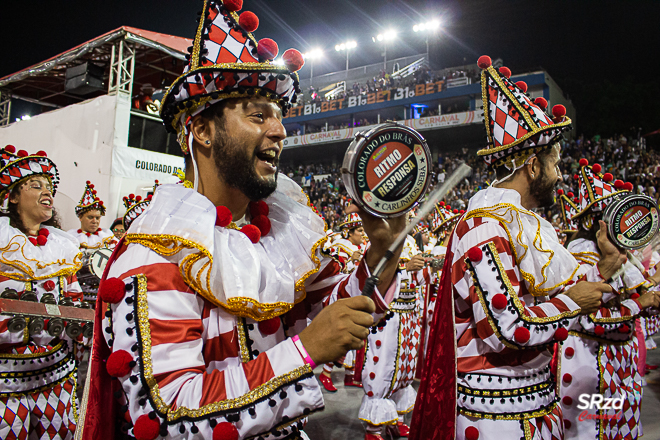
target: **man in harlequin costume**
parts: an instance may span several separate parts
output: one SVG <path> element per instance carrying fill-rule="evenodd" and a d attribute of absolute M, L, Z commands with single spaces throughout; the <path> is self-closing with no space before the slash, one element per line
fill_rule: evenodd
<path fill-rule="evenodd" d="M 418 277 L 424 267 L 425 261 L 412 236 L 407 235 L 399 262 L 400 289 L 385 298 L 389 311 L 372 328 L 363 355 L 358 352 L 358 363 L 362 368 L 356 368 L 356 375 L 361 369 L 361 379 L 365 394 L 363 397 L 358 416 L 366 425 L 365 440 L 382 440 L 390 434 L 404 437 L 408 435 L 409 428 L 404 422 L 404 416 L 412 410 L 415 400 L 416 392 L 412 385 L 415 375 L 420 337 L 420 313 L 421 309 L 420 292 L 422 288 Z"/>
<path fill-rule="evenodd" d="M 105 215 L 106 209 L 103 203 L 99 198 L 93 184 L 87 180 L 83 196 L 79 204 L 75 207 L 75 211 L 80 221 L 81 226 L 78 230 L 74 229 L 67 231 L 79 241 L 80 247 L 83 251 L 93 251 L 109 245 L 111 241 L 115 240 L 114 235 L 109 229 L 99 228 L 101 217 Z"/>
<path fill-rule="evenodd" d="M 604 305 L 588 316 L 582 316 L 565 341 L 557 346 L 558 371 L 558 384 L 564 418 L 566 439 L 596 438 L 609 440 L 620 439 L 636 439 L 641 436 L 642 378 L 638 370 L 639 347 L 635 329 L 636 320 L 644 309 L 658 305 L 660 298 L 657 293 L 646 289 L 650 283 L 646 281 L 642 272 L 630 262 L 625 261 L 622 275 L 609 281 L 614 291 L 603 295 L 602 301 Z M 603 252 L 599 246 L 598 235 L 606 235 L 606 225 L 602 220 L 602 211 L 616 196 L 627 193 L 632 189 L 632 185 L 614 179 L 611 173 L 601 174 L 601 167 L 598 163 L 590 166 L 586 159 L 580 159 L 580 169 L 574 178 L 579 189 L 577 197 L 571 193 L 561 195 L 566 220 L 574 224 L 579 224 L 579 228 L 566 247 L 581 264 L 587 267 L 595 267 L 601 259 Z M 602 394 L 604 398 L 624 399 L 622 407 L 606 409 L 593 408 L 583 409 L 578 408 L 580 396 Z"/>
<path fill-rule="evenodd" d="M 363 241 L 364 235 L 364 230 L 360 216 L 356 213 L 352 213 L 347 215 L 339 226 L 341 232 L 341 236 L 333 241 L 329 251 L 334 256 L 343 264 L 342 272 L 350 274 L 359 266 L 365 247 Z M 342 361 L 345 370 L 344 383 L 345 386 L 361 387 L 360 382 L 355 380 L 354 374 L 355 362 L 355 350 L 350 350 Z M 332 382 L 331 375 L 334 363 L 326 363 L 319 377 L 320 382 L 327 391 L 332 392 L 338 391 Z"/>
<path fill-rule="evenodd" d="M 411 425 L 410 439 L 562 439 L 564 432 L 561 411 L 550 366 L 551 354 L 548 349 L 558 340 L 563 340 L 580 315 L 596 311 L 603 292 L 611 292 L 611 287 L 602 282 L 613 274 L 625 258 L 603 235 L 598 241 L 605 250 L 597 267 L 585 268 L 559 243 L 554 227 L 530 209 L 554 204 L 554 188 L 561 180 L 559 144 L 555 141 L 571 123 L 561 105 L 553 108 L 553 118 L 545 113 L 547 102 L 542 97 L 532 101 L 526 94 L 525 82 L 511 83 L 509 68 L 494 69 L 488 56 L 479 58 L 485 121 L 488 145 L 477 153 L 495 170 L 498 181 L 473 196 L 450 237 L 432 323 L 426 359 Z"/>
<path fill-rule="evenodd" d="M 271 62 L 279 52 L 273 40 L 256 41 L 253 36 L 259 20 L 250 11 L 240 12 L 241 0 L 205 1 L 187 68 L 164 96 L 161 115 L 168 129 L 176 132 L 185 156 L 186 170 L 182 185 L 159 185 L 147 210 L 134 220 L 110 259 L 99 292 L 83 438 L 99 440 L 125 436 L 139 440 L 204 438 L 233 440 L 249 438 L 287 439 L 307 438 L 302 429 L 308 415 L 323 408 L 323 393 L 313 373 L 313 366 L 336 360 L 362 345 L 377 314 L 386 312 L 383 297 L 397 290 L 396 261 L 387 266 L 372 299 L 360 295 L 362 284 L 404 226 L 402 219 L 384 220 L 360 213 L 371 243 L 356 271 L 342 275 L 338 262 L 320 253 L 326 238 L 323 218 L 313 211 L 300 187 L 276 169 L 286 134 L 281 119 L 299 93 L 297 73 L 303 62 L 299 51 L 286 50 L 283 67 Z M 316 306 L 335 290 L 347 297 L 320 310 Z"/>
<path fill-rule="evenodd" d="M 50 302 L 56 304 L 71 300 L 78 304 L 83 296 L 74 274 L 80 267 L 81 256 L 76 240 L 60 229 L 53 207 L 53 199 L 59 180 L 56 166 L 42 150 L 33 155 L 9 145 L 0 150 L 0 198 L 3 202 L 0 218 L 0 246 L 3 250 L 0 266 L 0 290 L 3 298 Z M 24 328 L 17 327 L 17 322 L 12 316 L 2 315 L 0 319 L 0 400 L 0 439 L 72 439 L 76 426 L 76 363 L 75 352 L 79 346 L 65 333 L 58 333 L 53 326 L 36 320 L 29 320 Z"/>

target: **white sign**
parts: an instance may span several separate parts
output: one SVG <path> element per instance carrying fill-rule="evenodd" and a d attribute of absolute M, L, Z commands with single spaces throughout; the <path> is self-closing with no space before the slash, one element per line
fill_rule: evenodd
<path fill-rule="evenodd" d="M 181 157 L 129 147 L 124 147 L 116 146 L 113 152 L 112 163 L 112 175 L 139 180 L 158 180 L 164 183 L 168 181 L 176 181 L 176 178 L 168 179 L 166 177 L 171 177 L 177 171 L 184 168 L 184 159 Z"/>

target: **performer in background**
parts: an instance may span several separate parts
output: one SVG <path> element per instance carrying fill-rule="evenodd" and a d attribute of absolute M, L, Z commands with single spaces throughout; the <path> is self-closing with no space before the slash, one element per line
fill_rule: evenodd
<path fill-rule="evenodd" d="M 365 235 L 360 216 L 355 213 L 346 215 L 339 227 L 341 233 L 340 238 L 335 238 L 329 250 L 330 254 L 336 257 L 343 266 L 342 271 L 344 273 L 350 274 L 357 268 L 361 260 L 366 247 L 363 241 Z M 344 386 L 362 387 L 360 381 L 355 378 L 354 374 L 356 355 L 356 351 L 352 350 L 347 353 L 342 362 L 345 371 L 344 382 Z M 331 375 L 334 363 L 326 363 L 319 377 L 320 382 L 329 393 L 338 391 L 332 382 Z"/>
<path fill-rule="evenodd" d="M 623 274 L 608 282 L 616 290 L 603 295 L 602 301 L 604 305 L 590 315 L 580 317 L 578 324 L 563 343 L 557 345 L 558 382 L 564 418 L 565 434 L 566 439 L 598 438 L 609 439 L 638 439 L 641 435 L 642 377 L 637 369 L 640 349 L 636 332 L 636 321 L 643 310 L 652 307 L 657 307 L 660 297 L 655 292 L 646 290 L 653 284 L 646 280 L 642 272 L 627 260 L 623 265 Z M 592 267 L 598 264 L 603 256 L 596 236 L 606 233 L 606 226 L 602 219 L 602 211 L 616 196 L 630 192 L 633 185 L 614 178 L 611 173 L 601 174 L 601 167 L 598 163 L 590 166 L 585 158 L 579 161 L 580 166 L 577 175 L 578 196 L 561 194 L 562 205 L 571 207 L 564 210 L 564 217 L 571 222 L 580 226 L 566 247 L 583 266 Z M 624 399 L 622 408 L 590 408 L 586 410 L 578 408 L 580 396 L 597 394 L 609 399 Z M 573 377 L 571 381 L 565 380 L 564 376 Z"/>
<path fill-rule="evenodd" d="M 597 266 L 590 269 L 583 267 L 559 242 L 553 226 L 530 209 L 553 205 L 556 185 L 561 181 L 559 144 L 555 142 L 571 123 L 562 105 L 553 107 L 553 118 L 545 113 L 547 102 L 542 97 L 532 101 L 525 93 L 527 86 L 524 82 L 511 83 L 509 68 L 492 68 L 490 57 L 479 58 L 488 146 L 477 153 L 496 171 L 497 181 L 472 197 L 449 242 L 429 340 L 428 353 L 411 426 L 410 439 L 423 440 L 452 438 L 472 440 L 506 439 L 563 439 L 563 421 L 549 364 L 551 359 L 548 349 L 558 340 L 564 339 L 581 314 L 586 315 L 598 309 L 603 292 L 611 292 L 611 287 L 604 283 L 625 260 L 625 256 L 602 233 L 598 240 L 603 255 Z"/>
<path fill-rule="evenodd" d="M 123 219 L 124 218 L 120 217 L 116 219 L 115 219 L 112 224 L 110 228 L 111 231 L 114 235 L 116 240 L 119 241 L 125 234 L 125 230 L 123 224 Z"/>
<path fill-rule="evenodd" d="M 60 230 L 53 206 L 53 199 L 59 180 L 56 166 L 42 150 L 33 155 L 9 145 L 0 150 L 0 198 L 3 202 L 0 217 L 0 246 L 3 250 L 0 265 L 0 291 L 4 298 L 29 300 L 59 304 L 72 300 L 74 304 L 79 304 L 82 296 L 75 274 L 80 267 L 81 255 L 75 238 Z M 0 315 L 0 401 L 0 439 L 72 439 L 76 425 L 76 352 L 78 345 L 65 332 L 54 336 L 53 326 L 44 325 L 37 320 L 29 320 L 23 331 L 16 331 L 12 316 Z"/>
<path fill-rule="evenodd" d="M 359 295 L 364 282 L 405 224 L 401 219 L 385 220 L 359 213 L 371 244 L 357 269 L 350 275 L 340 273 L 338 262 L 320 253 L 326 238 L 323 218 L 313 211 L 300 187 L 277 170 L 278 160 L 286 134 L 281 119 L 299 93 L 297 73 L 303 63 L 301 54 L 293 49 L 283 53 L 284 66 L 272 63 L 279 50 L 269 38 L 257 42 L 252 35 L 259 21 L 252 12 L 238 13 L 241 1 L 205 1 L 188 66 L 163 99 L 161 116 L 169 129 L 176 132 L 185 156 L 186 169 L 183 185 L 159 185 L 148 209 L 132 222 L 120 246 L 115 249 L 100 288 L 83 439 L 110 439 L 123 434 L 140 440 L 171 439 L 307 438 L 302 429 L 308 415 L 323 408 L 323 394 L 313 372 L 314 365 L 337 360 L 349 350 L 361 347 L 374 321 L 373 312 L 381 314 L 387 309 L 383 297 L 398 288 L 396 265 L 400 251 L 396 250 L 393 262 L 387 265 L 372 299 Z M 335 290 L 348 297 L 315 313 L 318 305 Z"/>
<path fill-rule="evenodd" d="M 105 215 L 106 209 L 102 201 L 98 198 L 97 193 L 90 181 L 87 181 L 83 195 L 79 203 L 75 208 L 76 214 L 80 221 L 80 228 L 67 231 L 79 241 L 81 249 L 85 252 L 92 252 L 101 248 L 110 246 L 112 241 L 117 241 L 111 231 L 100 228 L 100 223 L 101 217 Z"/>

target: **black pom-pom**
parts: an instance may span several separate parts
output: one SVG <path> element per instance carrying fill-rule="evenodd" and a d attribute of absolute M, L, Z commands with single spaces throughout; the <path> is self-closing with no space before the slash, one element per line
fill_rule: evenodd
<path fill-rule="evenodd" d="M 139 380 L 137 376 L 131 376 L 130 379 L 131 383 L 136 384 L 137 384 L 138 380 Z"/>
<path fill-rule="evenodd" d="M 273 399 L 269 400 L 269 406 L 271 407 L 275 407 L 276 405 L 276 404 L 275 400 L 271 400 Z"/>
<path fill-rule="evenodd" d="M 215 419 L 211 419 L 210 421 L 209 419 L 209 424 L 212 429 L 217 425 L 217 421 Z"/>
<path fill-rule="evenodd" d="M 249 415 L 251 416 L 255 416 L 256 414 L 256 412 L 254 408 L 252 407 L 251 406 L 248 410 Z"/>
<path fill-rule="evenodd" d="M 182 434 L 186 433 L 185 432 L 185 427 L 182 423 L 179 428 L 179 432 Z"/>

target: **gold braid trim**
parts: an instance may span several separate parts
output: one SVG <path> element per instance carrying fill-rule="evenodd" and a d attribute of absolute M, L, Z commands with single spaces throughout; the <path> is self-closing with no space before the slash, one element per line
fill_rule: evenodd
<path fill-rule="evenodd" d="M 524 421 L 535 418 L 542 417 L 550 413 L 554 410 L 558 403 L 556 401 L 544 408 L 530 412 L 509 414 L 483 413 L 475 412 L 460 408 L 458 408 L 458 412 L 463 415 L 470 417 L 482 419 L 501 420 L 524 420 Z"/>
<path fill-rule="evenodd" d="M 487 217 L 496 220 L 500 223 L 507 233 L 516 264 L 522 277 L 529 283 L 529 293 L 535 296 L 544 296 L 557 289 L 566 285 L 575 275 L 580 265 L 577 265 L 569 278 L 551 287 L 543 288 L 539 287 L 548 281 L 545 272 L 554 256 L 554 251 L 547 249 L 543 249 L 543 244 L 541 234 L 541 222 L 534 213 L 518 208 L 512 204 L 502 203 L 491 207 L 478 209 L 468 212 L 465 216 L 465 220 L 477 217 Z M 519 216 L 521 212 L 528 215 L 537 221 L 537 226 L 533 245 L 538 251 L 546 254 L 550 254 L 548 260 L 541 269 L 542 281 L 537 284 L 533 275 L 524 271 L 520 266 L 521 261 L 526 257 L 529 249 L 521 240 L 522 236 L 523 226 Z M 507 225 L 512 223 L 517 220 L 519 231 L 515 242 Z M 518 255 L 514 243 L 516 242 L 525 249 L 522 255 Z M 504 209 L 503 213 L 496 212 Z"/>
<path fill-rule="evenodd" d="M 471 396 L 484 397 L 508 397 L 517 396 L 544 390 L 551 386 L 551 381 L 546 382 L 542 382 L 538 384 L 520 388 L 504 390 L 497 390 L 495 391 L 475 389 L 458 385 L 457 388 L 458 392 Z"/>
<path fill-rule="evenodd" d="M 68 375 L 55 382 L 47 384 L 39 388 L 23 393 L 1 393 L 2 397 L 24 397 L 28 395 L 38 394 L 45 391 L 53 388 L 58 385 L 62 384 L 72 378 L 74 382 L 74 387 L 72 391 L 71 396 L 72 401 L 75 401 L 76 397 L 76 379 L 77 367 L 72 370 L 72 372 Z M 74 414 L 77 421 L 77 415 L 76 410 L 74 405 Z"/>
<path fill-rule="evenodd" d="M 224 400 L 209 404 L 196 409 L 192 409 L 182 406 L 174 410 L 162 400 L 157 382 L 153 374 L 153 363 L 151 355 L 152 344 L 150 331 L 148 302 L 147 277 L 143 274 L 138 274 L 136 278 L 138 283 L 137 294 L 137 314 L 140 337 L 142 344 L 142 356 L 141 361 L 144 378 L 149 388 L 152 400 L 159 412 L 166 415 L 167 420 L 171 422 L 184 417 L 198 418 L 222 411 L 239 409 L 251 404 L 276 392 L 279 388 L 302 378 L 303 376 L 313 374 L 311 367 L 306 364 L 280 376 L 274 378 L 237 398 Z"/>
<path fill-rule="evenodd" d="M 66 259 L 46 263 L 33 259 L 27 258 L 24 252 L 24 248 L 28 242 L 27 238 L 23 235 L 15 235 L 5 247 L 0 248 L 0 263 L 16 269 L 19 273 L 0 271 L 0 275 L 4 276 L 10 279 L 21 282 L 36 281 L 62 276 L 70 276 L 77 272 L 82 266 L 82 253 L 78 252 L 70 264 Z M 33 262 L 36 268 L 40 270 L 54 265 L 63 266 L 67 266 L 51 274 L 36 276 L 30 265 L 27 264 L 23 261 Z M 8 253 L 14 253 L 20 251 L 23 260 L 11 260 L 4 257 Z M 23 243 L 19 243 L 14 239 L 23 239 Z"/>
<path fill-rule="evenodd" d="M 165 257 L 171 257 L 185 249 L 195 249 L 199 252 L 185 256 L 179 265 L 184 282 L 204 298 L 215 305 L 221 307 L 231 314 L 260 321 L 270 319 L 284 314 L 306 298 L 305 282 L 312 275 L 319 271 L 321 262 L 317 255 L 317 249 L 325 243 L 328 237 L 322 237 L 312 247 L 310 257 L 315 267 L 303 275 L 295 284 L 295 291 L 303 293 L 292 303 L 285 302 L 261 303 L 253 298 L 243 297 L 237 297 L 229 298 L 226 303 L 221 302 L 211 291 L 210 280 L 213 267 L 213 258 L 210 252 L 198 243 L 172 235 L 159 234 L 155 235 L 131 233 L 124 238 L 126 243 L 138 243 Z M 199 269 L 195 270 L 193 265 L 207 258 Z"/>
<path fill-rule="evenodd" d="M 51 349 L 45 352 L 39 353 L 17 354 L 0 354 L 0 359 L 36 359 L 36 358 L 49 356 L 59 350 L 63 347 L 63 341 L 61 341 Z"/>

